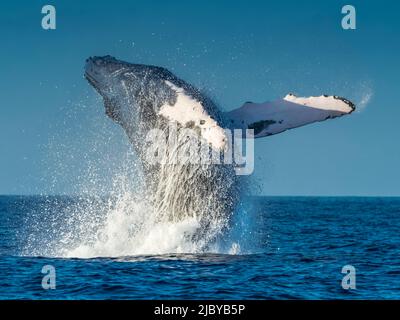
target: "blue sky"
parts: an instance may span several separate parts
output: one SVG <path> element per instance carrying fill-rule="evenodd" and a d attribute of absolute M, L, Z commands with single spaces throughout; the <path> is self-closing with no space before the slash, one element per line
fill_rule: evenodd
<path fill-rule="evenodd" d="M 302 95 L 334 94 L 346 97 L 358 103 L 370 96 L 370 101 L 358 112 L 348 117 L 300 128 L 256 141 L 256 160 L 254 178 L 260 183 L 263 194 L 269 195 L 400 195 L 400 149 L 397 144 L 400 137 L 398 100 L 400 64 L 399 60 L 400 6 L 397 1 L 277 1 L 273 3 L 264 1 L 116 1 L 12 1 L 0 4 L 1 67 L 0 138 L 0 194 L 73 193 L 76 185 L 87 179 L 87 169 L 95 167 L 101 181 L 108 181 L 115 169 L 122 165 L 128 145 L 121 129 L 104 116 L 103 106 L 82 76 L 84 61 L 88 56 L 109 54 L 131 62 L 165 66 L 187 81 L 206 89 L 222 109 L 231 110 L 250 100 L 260 102 L 282 97 L 290 92 Z M 46 31 L 41 28 L 41 6 L 52 3 L 57 9 L 57 30 Z M 353 4 L 357 11 L 357 30 L 341 29 L 341 7 L 346 4 Z"/>

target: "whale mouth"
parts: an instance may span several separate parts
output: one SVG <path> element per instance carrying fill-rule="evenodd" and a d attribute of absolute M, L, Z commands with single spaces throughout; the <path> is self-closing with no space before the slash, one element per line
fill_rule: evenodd
<path fill-rule="evenodd" d="M 89 83 L 91 85 L 101 94 L 100 88 L 101 86 L 100 81 L 97 79 L 96 74 L 98 75 L 98 73 L 96 70 L 97 68 L 95 60 L 91 57 L 86 60 L 84 77 Z"/>
<path fill-rule="evenodd" d="M 87 72 L 86 71 L 84 75 L 85 79 L 94 87 L 97 88 L 99 84 L 99 82 L 92 76 Z"/>
<path fill-rule="evenodd" d="M 99 81 L 88 72 L 86 71 L 84 75 L 84 77 L 95 90 L 103 97 L 105 97 L 105 94 L 103 93 L 101 89 L 101 85 Z"/>

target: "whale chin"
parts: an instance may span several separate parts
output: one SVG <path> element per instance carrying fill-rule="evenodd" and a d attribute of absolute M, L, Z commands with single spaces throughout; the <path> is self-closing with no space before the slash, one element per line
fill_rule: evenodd
<path fill-rule="evenodd" d="M 100 88 L 100 84 L 94 77 L 89 74 L 91 73 L 85 72 L 84 76 L 85 78 L 94 89 L 101 95 L 102 95 L 101 89 Z"/>

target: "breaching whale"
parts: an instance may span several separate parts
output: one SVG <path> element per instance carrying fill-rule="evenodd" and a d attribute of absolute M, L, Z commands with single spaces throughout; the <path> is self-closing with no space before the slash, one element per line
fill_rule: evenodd
<path fill-rule="evenodd" d="M 275 134 L 311 123 L 338 117 L 352 113 L 356 107 L 349 100 L 336 96 L 323 96 L 303 98 L 290 94 L 280 100 L 262 103 L 247 102 L 239 108 L 229 112 L 223 112 L 216 107 L 212 100 L 195 87 L 182 80 L 163 67 L 128 63 L 109 56 L 103 57 L 91 57 L 86 60 L 85 77 L 103 98 L 106 114 L 113 120 L 122 126 L 142 164 L 149 199 L 160 221 L 178 221 L 184 218 L 192 217 L 198 219 L 199 229 L 207 230 L 207 239 L 203 239 L 204 245 L 228 227 L 230 217 L 236 208 L 241 190 L 233 164 L 209 165 L 192 163 L 189 159 L 178 162 L 149 163 L 146 156 L 148 149 L 148 135 L 151 130 L 157 129 L 164 133 L 168 143 L 172 138 L 173 128 L 179 131 L 189 127 L 197 133 L 199 140 L 203 141 L 213 150 L 224 150 L 229 140 L 224 129 L 249 129 L 255 139 Z M 161 156 L 166 160 L 178 152 L 186 152 L 191 146 L 187 139 L 182 138 L 170 148 L 165 148 L 165 139 L 158 144 L 163 151 Z"/>

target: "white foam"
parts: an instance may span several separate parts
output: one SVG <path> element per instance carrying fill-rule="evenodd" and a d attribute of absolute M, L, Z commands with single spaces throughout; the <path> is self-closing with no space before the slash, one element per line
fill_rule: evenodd
<path fill-rule="evenodd" d="M 357 105 L 358 105 L 357 111 L 360 112 L 364 111 L 367 106 L 370 102 L 373 96 L 373 94 L 372 90 L 367 90 L 369 91 L 364 92 L 361 97 L 360 100 Z"/>
<path fill-rule="evenodd" d="M 214 207 L 205 208 L 209 200 L 204 199 L 204 203 L 192 203 L 203 209 L 195 215 L 187 215 L 176 212 L 172 216 L 170 206 L 160 205 L 154 208 L 154 203 L 160 204 L 169 201 L 175 202 L 173 195 L 177 194 L 175 181 L 164 180 L 167 185 L 162 195 L 150 195 L 134 186 L 130 186 L 129 176 L 125 178 L 119 174 L 113 183 L 115 198 L 110 199 L 100 210 L 98 205 L 94 205 L 93 209 L 86 206 L 78 206 L 71 209 L 71 219 L 68 223 L 73 226 L 67 234 L 62 239 L 60 248 L 54 255 L 63 257 L 74 258 L 114 257 L 145 255 L 155 255 L 185 253 L 200 253 L 207 252 L 236 254 L 240 251 L 237 246 L 231 250 L 232 245 L 226 245 L 222 248 L 216 243 L 217 235 L 221 235 L 221 230 L 226 226 L 228 217 L 215 216 L 207 213 Z M 85 215 L 96 215 L 98 211 L 106 213 L 95 219 L 88 219 L 97 221 L 98 227 L 95 232 L 86 223 Z M 203 230 L 200 224 L 201 219 L 205 220 L 205 214 L 208 223 L 207 230 Z M 176 177 L 178 173 L 168 171 L 168 175 Z M 160 201 L 154 202 L 152 196 L 161 197 Z M 78 238 L 73 233 L 78 229 L 81 234 Z M 192 197 L 193 202 L 196 198 L 188 193 L 185 197 Z M 191 187 L 195 191 L 196 180 Z M 170 166 L 165 170 L 171 170 Z M 175 209 L 179 210 L 180 206 Z"/>

